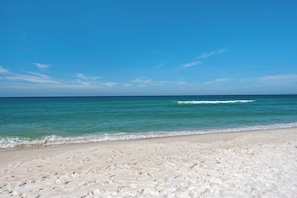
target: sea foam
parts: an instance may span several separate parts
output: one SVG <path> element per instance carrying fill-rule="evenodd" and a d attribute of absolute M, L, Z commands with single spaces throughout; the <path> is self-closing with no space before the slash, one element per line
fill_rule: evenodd
<path fill-rule="evenodd" d="M 178 105 L 179 104 L 191 104 L 189 105 L 198 104 L 227 104 L 242 103 L 248 103 L 255 102 L 255 100 L 219 100 L 221 101 L 215 100 L 217 101 L 176 101 Z"/>
<path fill-rule="evenodd" d="M 11 138 L 0 138 L 0 150 L 12 149 L 27 148 L 31 148 L 51 146 L 58 145 L 72 144 L 83 143 L 92 143 L 99 142 L 116 141 L 133 140 L 153 138 L 168 137 L 180 136 L 205 134 L 216 133 L 241 132 L 250 131 L 265 130 L 280 129 L 293 128 L 297 128 L 297 122 L 290 123 L 285 123 L 266 125 L 258 125 L 242 127 L 229 128 L 204 130 L 174 131 L 145 132 L 133 133 L 125 133 L 105 134 L 89 135 L 73 137 L 65 137 L 53 135 L 44 137 L 39 139 L 31 140 L 27 138 L 9 137 Z"/>

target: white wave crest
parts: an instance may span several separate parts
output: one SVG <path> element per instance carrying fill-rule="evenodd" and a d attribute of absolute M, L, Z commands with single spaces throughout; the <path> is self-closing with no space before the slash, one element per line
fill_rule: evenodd
<path fill-rule="evenodd" d="M 53 136 L 47 136 L 38 140 L 30 140 L 26 138 L 16 138 L 18 137 L 2 138 L 0 140 L 0 150 L 30 148 L 51 146 L 67 144 L 88 143 L 114 141 L 132 140 L 152 138 L 169 137 L 178 136 L 193 135 L 213 133 L 241 132 L 248 131 L 267 130 L 280 129 L 293 128 L 297 128 L 297 122 L 293 122 L 291 123 L 284 123 L 265 125 L 259 125 L 240 127 L 233 128 L 201 130 L 177 131 L 166 131 L 150 132 L 128 133 L 104 134 L 91 135 L 74 137 L 64 137 L 52 135 Z"/>
<path fill-rule="evenodd" d="M 176 101 L 178 105 L 179 104 L 193 104 L 191 105 L 196 104 L 227 104 L 242 103 L 246 103 L 255 102 L 255 100 L 223 100 L 219 101 L 215 100 L 217 101 Z"/>

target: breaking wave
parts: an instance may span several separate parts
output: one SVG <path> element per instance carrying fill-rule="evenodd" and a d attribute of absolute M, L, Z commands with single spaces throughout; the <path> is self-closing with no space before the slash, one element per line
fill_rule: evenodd
<path fill-rule="evenodd" d="M 215 100 L 217 101 L 176 101 L 177 104 L 182 104 L 180 105 L 187 104 L 191 105 L 198 104 L 227 104 L 244 103 L 248 103 L 255 102 L 255 100 L 219 100 L 221 101 Z"/>
<path fill-rule="evenodd" d="M 0 150 L 13 149 L 34 148 L 51 146 L 60 145 L 70 144 L 85 143 L 90 143 L 112 141 L 133 140 L 150 138 L 171 137 L 177 136 L 194 135 L 203 134 L 216 133 L 239 132 L 249 131 L 266 130 L 280 129 L 293 128 L 297 128 L 297 122 L 291 122 L 293 123 L 288 123 L 265 125 L 259 125 L 240 127 L 235 128 L 215 129 L 203 130 L 181 131 L 161 131 L 157 132 L 129 133 L 103 134 L 72 137 L 65 137 L 53 135 L 44 137 L 40 139 L 31 140 L 27 138 L 11 137 L 0 138 Z"/>

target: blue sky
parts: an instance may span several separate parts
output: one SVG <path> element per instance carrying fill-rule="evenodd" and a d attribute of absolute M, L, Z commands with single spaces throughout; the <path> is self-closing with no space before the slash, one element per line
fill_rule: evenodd
<path fill-rule="evenodd" d="M 32 1 L 0 0 L 0 96 L 34 96 L 131 95 L 228 94 L 297 94 L 297 1 L 261 0 L 240 1 L 236 0 L 183 1 L 173 0 L 94 0 L 85 1 L 71 0 Z"/>

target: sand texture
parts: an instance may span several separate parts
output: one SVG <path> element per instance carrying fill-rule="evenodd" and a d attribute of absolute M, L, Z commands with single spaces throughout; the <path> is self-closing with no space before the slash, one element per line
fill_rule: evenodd
<path fill-rule="evenodd" d="M 124 141 L 90 144 L 82 144 L 32 149 L 26 149 L 0 152 L 0 197 L 268 197 L 297 197 L 297 129 L 285 129 L 279 130 L 214 134 L 153 139 L 130 141 Z"/>

